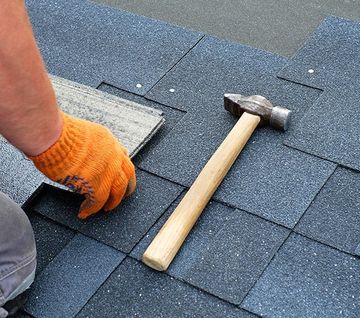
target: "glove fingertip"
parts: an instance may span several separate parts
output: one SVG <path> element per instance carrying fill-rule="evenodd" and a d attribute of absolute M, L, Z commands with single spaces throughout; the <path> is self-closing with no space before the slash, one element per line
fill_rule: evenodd
<path fill-rule="evenodd" d="M 92 205 L 91 205 L 89 201 L 86 200 L 81 204 L 80 209 L 78 214 L 78 218 L 83 220 L 96 213 L 102 209 L 103 204 L 96 203 Z"/>
<path fill-rule="evenodd" d="M 136 179 L 135 175 L 129 180 L 127 188 L 125 195 L 125 197 L 127 197 L 131 195 L 135 191 L 136 187 Z"/>
<path fill-rule="evenodd" d="M 84 211 L 82 211 L 78 214 L 78 218 L 82 220 L 84 220 L 89 217 L 89 214 Z"/>

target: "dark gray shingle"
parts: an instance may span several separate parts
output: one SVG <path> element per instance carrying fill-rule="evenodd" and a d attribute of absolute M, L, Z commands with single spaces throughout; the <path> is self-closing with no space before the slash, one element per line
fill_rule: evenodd
<path fill-rule="evenodd" d="M 129 91 L 139 94 L 144 94 L 201 38 L 202 34 L 179 27 L 104 6 L 94 4 L 90 1 L 81 1 L 73 0 L 63 1 L 41 0 L 26 0 L 27 5 L 37 40 L 48 69 L 50 73 L 91 86 L 96 87 L 103 81 Z"/>
<path fill-rule="evenodd" d="M 346 254 L 293 233 L 279 251 L 262 276 L 245 299 L 241 307 L 245 308 L 262 316 L 273 318 L 307 318 L 311 317 L 324 318 L 356 318 L 360 316 L 360 299 L 359 290 L 360 278 L 359 274 L 360 268 L 360 259 L 352 257 Z"/>
<path fill-rule="evenodd" d="M 154 150 L 157 144 L 167 136 L 167 135 L 185 115 L 185 112 L 160 104 L 144 98 L 144 97 L 127 92 L 102 82 L 98 89 L 107 93 L 112 94 L 125 99 L 162 111 L 164 115 L 165 122 L 159 130 L 144 147 L 140 151 L 133 159 L 135 164 L 138 165 L 149 155 L 153 155 Z"/>
<path fill-rule="evenodd" d="M 100 241 L 124 252 L 128 253 L 165 211 L 172 202 L 179 196 L 183 189 L 181 186 L 175 184 L 142 171 L 138 169 L 137 174 L 137 189 L 133 195 L 125 199 L 117 208 L 110 212 L 102 212 L 95 215 L 84 221 L 78 219 L 77 216 L 82 199 L 79 195 L 60 189 L 46 187 L 34 200 L 34 204 L 31 208 L 35 211 L 58 222 L 83 233 Z"/>
<path fill-rule="evenodd" d="M 77 234 L 66 247 L 41 273 L 37 278 L 32 287 L 30 297 L 25 307 L 27 312 L 36 317 L 49 318 L 61 318 L 65 317 L 69 318 L 74 317 L 123 259 L 125 255 L 103 244 L 82 235 Z"/>
<path fill-rule="evenodd" d="M 360 173 L 343 168 L 337 168 L 335 172 L 328 181 L 308 209 L 296 227 L 295 230 L 309 237 L 320 241 L 340 249 L 349 253 L 357 254 L 356 249 L 360 241 Z"/>
<path fill-rule="evenodd" d="M 34 233 L 36 242 L 37 256 L 37 274 L 40 273 L 73 238 L 75 234 L 73 231 L 50 220 L 38 215 L 34 213 L 28 214 Z"/>
<path fill-rule="evenodd" d="M 303 47 L 280 73 L 281 77 L 303 84 L 318 87 L 326 90 L 321 97 L 306 114 L 297 127 L 284 142 L 288 145 L 301 150 L 341 164 L 360 171 L 360 113 L 358 101 L 360 97 L 359 91 L 360 83 L 359 74 L 360 62 L 360 42 L 359 38 L 360 28 L 359 23 L 336 17 L 327 17 L 314 34 L 308 39 Z"/>
<path fill-rule="evenodd" d="M 185 317 L 220 317 L 255 318 L 255 316 L 233 306 L 201 291 L 159 272 L 155 272 L 144 265 L 134 260 L 127 258 L 109 278 L 79 314 L 77 318 L 94 317 Z"/>
<path fill-rule="evenodd" d="M 243 298 L 260 276 L 277 250 L 289 234 L 288 230 L 243 211 L 230 208 L 212 201 L 205 210 L 168 270 L 168 274 L 185 281 L 216 296 L 235 304 L 240 304 Z M 131 254 L 138 259 L 141 259 L 143 253 L 168 216 L 177 205 L 177 201 L 166 214 L 137 246 Z"/>
<path fill-rule="evenodd" d="M 275 75 L 286 63 L 286 59 L 272 54 L 244 46 L 209 37 L 203 40 L 148 93 L 146 97 L 170 106 L 182 108 L 189 112 L 154 150 L 140 165 L 144 169 L 184 185 L 189 186 L 235 123 L 235 119 L 223 108 L 223 93 L 230 92 L 247 94 L 261 94 L 267 97 L 275 104 L 287 107 L 293 111 L 290 131 L 292 131 L 306 111 L 318 97 L 320 92 L 314 89 L 279 79 Z M 215 195 L 217 199 L 241 209 L 254 213 L 274 222 L 290 227 L 294 226 L 335 168 L 333 164 L 282 145 L 283 140 L 290 132 L 280 133 L 268 127 L 256 131 Z M 175 92 L 168 92 L 172 86 Z"/>

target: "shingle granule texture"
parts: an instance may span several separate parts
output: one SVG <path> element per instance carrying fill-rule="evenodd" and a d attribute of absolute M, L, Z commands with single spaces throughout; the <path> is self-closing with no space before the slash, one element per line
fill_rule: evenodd
<path fill-rule="evenodd" d="M 36 317 L 51 318 L 74 317 L 124 258 L 125 254 L 119 252 L 112 248 L 80 234 L 78 234 L 57 256 L 39 276 L 32 287 L 30 297 L 25 308 L 27 312 Z"/>
<path fill-rule="evenodd" d="M 175 64 L 181 59 L 202 36 L 202 34 L 148 18 L 135 15 L 131 13 L 92 3 L 91 1 L 79 0 L 56 1 L 48 0 L 26 0 L 35 35 L 48 69 L 50 73 L 94 87 L 98 86 L 104 81 L 117 87 L 139 94 L 144 94 Z"/>
<path fill-rule="evenodd" d="M 250 292 L 241 306 L 261 316 L 272 318 L 307 318 L 311 317 L 324 318 L 356 318 L 360 316 L 360 299 L 359 290 L 360 278 L 359 274 L 360 268 L 360 259 L 354 257 L 293 233 L 277 254 L 255 286 Z"/>
<path fill-rule="evenodd" d="M 360 84 L 359 74 L 360 62 L 360 41 L 359 37 L 360 27 L 359 23 L 336 17 L 327 17 L 310 39 L 308 39 L 303 47 L 279 74 L 283 78 L 303 84 L 323 89 L 324 93 L 321 97 L 309 110 L 296 128 L 288 137 L 285 142 L 287 145 L 332 161 L 336 162 L 353 169 L 360 170 L 360 110 L 358 101 L 360 96 L 359 90 Z"/>
<path fill-rule="evenodd" d="M 335 172 L 328 181 L 308 209 L 296 227 L 295 230 L 309 237 L 349 253 L 357 254 L 356 249 L 360 241 L 360 173 L 344 168 L 337 168 Z"/>
<path fill-rule="evenodd" d="M 255 318 L 255 316 L 238 308 L 166 275 L 152 270 L 144 265 L 133 259 L 127 258 L 114 272 L 79 314 L 77 318 L 94 317 L 188 317 L 208 317 Z"/>

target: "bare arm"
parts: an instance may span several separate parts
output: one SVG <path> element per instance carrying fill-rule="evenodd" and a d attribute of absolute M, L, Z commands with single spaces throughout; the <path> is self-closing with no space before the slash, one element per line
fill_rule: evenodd
<path fill-rule="evenodd" d="M 0 120 L 0 132 L 9 142 L 28 155 L 38 155 L 50 147 L 59 138 L 62 128 L 62 118 L 56 102 L 56 98 L 34 38 L 23 0 L 5 0 L 0 2 Z"/>
<path fill-rule="evenodd" d="M 23 0 L 0 0 L 0 133 L 11 143 L 26 154 L 43 174 L 54 181 L 64 184 L 73 190 L 84 195 L 85 199 L 80 208 L 79 218 L 86 218 L 102 209 L 109 211 L 115 208 L 124 198 L 135 190 L 136 185 L 135 168 L 126 151 L 108 129 L 98 124 L 74 118 L 61 112 L 58 107 L 53 89 L 34 38 Z"/>

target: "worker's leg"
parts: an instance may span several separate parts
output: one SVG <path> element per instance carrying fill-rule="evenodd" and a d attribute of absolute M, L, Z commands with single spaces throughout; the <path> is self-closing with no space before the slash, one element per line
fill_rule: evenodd
<path fill-rule="evenodd" d="M 34 279 L 36 266 L 36 249 L 33 231 L 29 220 L 23 210 L 7 196 L 0 192 L 0 318 L 7 317 L 7 311 L 15 310 L 17 305 L 19 305 L 18 301 L 25 290 L 30 286 Z"/>

